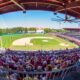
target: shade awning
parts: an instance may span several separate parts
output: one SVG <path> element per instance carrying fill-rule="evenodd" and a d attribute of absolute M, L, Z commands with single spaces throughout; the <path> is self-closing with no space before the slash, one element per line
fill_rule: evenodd
<path fill-rule="evenodd" d="M 0 0 L 0 14 L 2 14 L 16 11 L 20 11 L 23 10 L 21 11 L 30 10 L 40 10 L 53 11 L 54 12 L 55 11 L 56 12 L 63 13 L 64 15 L 65 11 L 64 5 L 66 5 L 67 13 L 69 15 L 73 16 L 77 18 L 80 18 L 80 0 Z"/>

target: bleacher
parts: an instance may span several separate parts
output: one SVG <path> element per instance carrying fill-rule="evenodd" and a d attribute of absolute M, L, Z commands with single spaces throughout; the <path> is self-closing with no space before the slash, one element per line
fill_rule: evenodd
<path fill-rule="evenodd" d="M 16 51 L 7 49 L 5 53 L 3 54 L 1 54 L 0 59 L 0 78 L 1 78 L 0 80 L 69 80 L 70 77 L 70 79 L 71 80 L 71 78 L 73 78 L 72 74 L 74 73 L 74 74 L 78 72 L 79 67 L 80 53 L 80 49 L 78 48 L 73 48 L 75 49 L 58 50 L 52 51 L 54 50 L 46 51 L 41 50 L 43 51 L 38 50 L 40 51 Z"/>

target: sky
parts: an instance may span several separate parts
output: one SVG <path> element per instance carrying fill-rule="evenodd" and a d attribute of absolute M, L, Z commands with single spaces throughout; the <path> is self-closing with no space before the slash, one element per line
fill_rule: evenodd
<path fill-rule="evenodd" d="M 24 15 L 22 11 L 14 12 L 12 12 L 4 14 L 1 14 L 0 17 L 0 28 L 7 28 L 18 27 L 16 26 L 20 27 L 19 26 L 27 27 L 31 27 L 46 28 L 52 28 L 56 29 L 67 28 L 79 28 L 79 24 L 66 22 L 66 23 L 61 22 L 61 25 L 60 22 L 52 21 L 51 18 L 56 18 L 56 16 L 52 13 L 54 12 L 46 11 L 41 11 L 37 10 L 39 11 L 35 10 L 30 10 L 25 12 L 27 13 L 25 14 Z M 64 17 L 64 15 L 63 14 L 59 14 L 60 17 Z"/>

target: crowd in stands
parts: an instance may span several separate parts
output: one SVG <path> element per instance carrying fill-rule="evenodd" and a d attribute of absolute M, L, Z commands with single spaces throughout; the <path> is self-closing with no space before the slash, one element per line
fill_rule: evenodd
<path fill-rule="evenodd" d="M 7 49 L 5 53 L 0 55 L 0 70 L 2 73 L 3 69 L 10 70 L 14 70 L 24 72 L 24 71 L 29 72 L 44 72 L 58 70 L 67 68 L 76 64 L 77 60 L 78 61 L 80 57 L 80 50 L 79 48 L 77 49 L 70 49 L 62 50 L 58 50 L 52 51 L 54 50 L 46 51 L 41 50 L 37 51 L 15 51 Z M 28 75 L 23 75 L 20 73 L 10 72 L 9 75 L 9 80 L 27 80 L 26 77 Z M 50 80 L 47 78 L 49 78 L 53 77 L 49 74 L 45 74 L 43 75 L 35 75 L 35 79 L 33 80 Z M 30 77 L 33 75 L 29 75 Z"/>
<path fill-rule="evenodd" d="M 74 32 L 73 34 L 67 33 L 61 34 L 63 33 L 56 33 L 55 35 L 58 37 L 65 39 L 78 45 L 79 47 L 80 45 L 80 33 L 79 35 L 76 31 L 76 35 Z"/>
<path fill-rule="evenodd" d="M 73 38 L 75 38 L 79 40 L 80 40 L 80 35 L 67 35 Z"/>
<path fill-rule="evenodd" d="M 66 36 L 67 36 L 78 39 L 79 41 L 80 39 L 80 32 L 69 32 L 62 34 Z"/>

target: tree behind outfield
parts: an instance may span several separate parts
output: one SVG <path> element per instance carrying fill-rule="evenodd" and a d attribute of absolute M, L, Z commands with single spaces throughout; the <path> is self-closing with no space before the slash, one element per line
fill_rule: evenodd
<path fill-rule="evenodd" d="M 47 33 L 52 32 L 52 29 L 48 28 L 44 28 L 44 32 Z"/>
<path fill-rule="evenodd" d="M 36 31 L 36 28 L 32 27 L 27 29 L 30 31 Z"/>

